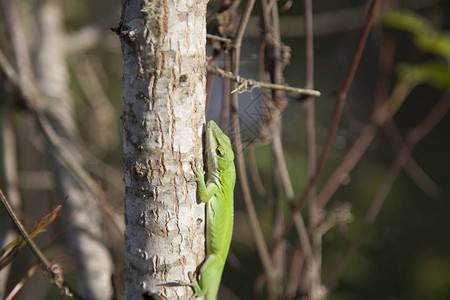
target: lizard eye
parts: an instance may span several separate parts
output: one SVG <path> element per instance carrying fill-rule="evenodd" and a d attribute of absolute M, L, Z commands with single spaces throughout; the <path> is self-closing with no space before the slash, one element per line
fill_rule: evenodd
<path fill-rule="evenodd" d="M 221 148 L 217 148 L 216 151 L 216 155 L 220 156 L 218 157 L 223 157 L 224 155 L 223 150 Z"/>

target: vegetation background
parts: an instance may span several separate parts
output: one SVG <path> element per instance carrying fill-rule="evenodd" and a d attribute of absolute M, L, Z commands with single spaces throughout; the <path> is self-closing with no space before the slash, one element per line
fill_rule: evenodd
<path fill-rule="evenodd" d="M 404 170 L 395 177 L 373 226 L 365 234 L 361 245 L 349 260 L 329 298 L 334 300 L 345 299 L 450 299 L 450 200 L 450 114 L 446 114 L 413 150 L 412 157 L 425 175 L 419 178 Z M 391 100 L 399 100 L 393 120 L 403 136 L 407 136 L 442 99 L 450 98 L 450 2 L 430 0 L 382 1 L 357 70 L 327 163 L 317 185 L 319 192 L 347 154 L 361 133 L 371 121 L 380 88 L 386 88 Z M 102 188 L 106 201 L 102 207 L 118 215 L 122 214 L 123 185 L 122 181 L 121 110 L 122 63 L 119 39 L 109 28 L 117 26 L 120 16 L 120 3 L 116 1 L 89 1 L 65 0 L 63 7 L 63 17 L 69 51 L 67 56 L 68 86 L 74 105 L 74 115 L 88 171 Z M 21 218 L 28 229 L 64 200 L 56 193 L 55 174 L 49 166 L 49 153 L 43 135 L 34 118 L 9 80 L 3 65 L 0 75 L 0 91 L 3 150 L 2 169 L 7 169 L 8 162 L 17 161 L 17 186 L 13 187 L 19 192 Z M 336 99 L 354 54 L 370 2 L 357 0 L 337 1 L 313 1 L 314 23 L 315 88 L 323 94 L 316 101 L 317 150 L 320 155 L 330 127 L 336 106 Z M 365 221 L 366 213 L 402 147 L 392 144 L 389 128 L 382 126 L 370 146 L 333 196 L 329 206 L 351 203 L 352 221 L 330 229 L 323 235 L 323 282 L 333 275 Z M 223 282 L 225 299 L 250 299 L 254 293 L 254 284 L 263 269 L 252 239 L 238 185 L 236 195 L 236 219 L 231 258 L 224 271 Z M 308 182 L 305 142 L 306 136 L 304 102 L 288 95 L 287 107 L 282 111 L 282 136 L 285 156 L 296 199 L 302 194 Z M 289 9 L 283 10 L 288 1 L 279 1 L 281 39 L 290 49 L 290 63 L 284 71 L 285 80 L 290 86 L 304 87 L 305 44 L 304 29 L 291 22 L 303 18 L 303 1 L 292 1 Z M 78 277 L 73 254 L 67 245 L 66 223 L 61 220 L 68 216 L 64 211 L 35 241 L 42 248 L 49 246 L 45 254 L 61 265 L 67 282 L 76 287 Z M 261 7 L 257 1 L 242 47 L 241 76 L 258 79 L 259 28 L 258 18 Z M 59 299 L 59 290 L 39 271 L 27 279 L 15 299 Z M 242 134 L 251 139 L 260 116 L 257 101 L 264 95 L 258 89 L 241 95 L 241 121 L 247 130 Z M 25 275 L 35 258 L 25 247 L 13 260 L 6 286 L 1 288 L 7 295 Z M 270 192 L 272 185 L 272 146 L 261 145 L 253 149 L 264 187 Z M 120 293 L 120 279 L 123 261 L 123 237 L 112 230 L 107 245 L 114 262 L 116 293 Z M 41 37 L 33 35 L 34 1 L 15 1 L 27 35 L 25 40 L 30 48 Z M 252 185 L 257 215 L 268 240 L 272 231 L 272 210 L 269 197 L 259 196 Z M 0 49 L 7 60 L 14 62 L 14 52 L 3 5 L 0 21 Z M 221 79 L 214 78 L 206 119 L 220 120 Z M 5 212 L 0 210 L 0 233 L 6 234 L 10 221 Z M 4 191 L 12 188 L 6 170 L 0 182 Z M 392 68 L 383 70 L 383 59 L 392 60 Z M 400 15 L 388 15 L 393 9 L 406 13 Z M 218 8 L 216 1 L 211 1 L 210 10 Z"/>

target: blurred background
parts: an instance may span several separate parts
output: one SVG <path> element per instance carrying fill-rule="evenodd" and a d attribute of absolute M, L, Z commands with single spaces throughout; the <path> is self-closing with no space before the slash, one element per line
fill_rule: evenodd
<path fill-rule="evenodd" d="M 358 248 L 351 256 L 329 295 L 329 299 L 450 299 L 450 176 L 446 173 L 450 168 L 450 114 L 446 114 L 445 99 L 450 98 L 450 1 L 406 0 L 402 1 L 381 1 L 344 109 L 341 122 L 328 159 L 318 183 L 319 193 L 355 144 L 368 132 L 374 135 L 354 167 L 330 199 L 328 207 L 351 204 L 352 221 L 333 227 L 323 235 L 322 275 L 324 282 L 331 278 L 366 222 L 366 214 L 375 198 L 386 192 L 380 211 Z M 66 0 L 61 3 L 61 30 L 68 98 L 71 102 L 69 113 L 75 122 L 70 127 L 79 144 L 76 156 L 83 156 L 84 166 L 94 182 L 101 187 L 103 216 L 122 215 L 123 184 L 122 179 L 121 114 L 122 59 L 119 38 L 109 29 L 117 26 L 120 19 L 120 1 L 84 1 Z M 51 156 L 42 128 L 30 106 L 12 82 L 6 63 L 2 62 L 0 76 L 0 97 L 2 138 L 1 187 L 29 230 L 55 207 L 67 200 L 59 193 Z M 316 114 L 317 153 L 321 153 L 335 112 L 337 96 L 354 55 L 371 2 L 358 0 L 338 1 L 313 1 L 314 23 L 314 87 L 323 94 L 315 100 Z M 223 299 L 251 299 L 254 295 L 254 284 L 262 269 L 246 220 L 245 210 L 238 184 L 236 195 L 236 229 L 231 249 L 232 253 L 223 275 Z M 302 194 L 308 182 L 306 170 L 305 145 L 306 134 L 304 101 L 288 95 L 287 107 L 281 112 L 284 153 L 296 200 Z M 284 72 L 286 84 L 302 88 L 305 83 L 305 60 L 304 11 L 302 1 L 278 1 L 281 39 L 290 49 L 290 61 Z M 35 240 L 47 256 L 61 265 L 68 282 L 76 288 L 79 277 L 66 235 L 68 214 L 63 206 L 61 213 Z M 259 26 L 260 5 L 258 0 L 242 43 L 241 76 L 258 79 L 260 31 Z M 21 39 L 30 51 L 33 63 L 44 40 L 37 32 L 40 1 L 14 1 L 25 36 Z M 59 299 L 59 292 L 38 269 L 35 274 L 26 279 L 15 299 Z M 7 277 L 2 287 L 4 298 L 26 275 L 35 260 L 28 248 L 24 248 L 0 274 Z M 16 71 L 22 67 L 16 60 L 17 52 L 11 32 L 6 0 L 2 0 L 0 23 L 1 61 L 8 61 Z M 119 298 L 123 240 L 119 229 L 102 228 L 107 236 L 107 249 L 113 261 L 115 296 Z M 250 139 L 259 120 L 257 100 L 263 96 L 261 91 L 253 90 L 240 96 L 241 117 Z M 253 148 L 263 185 L 270 191 L 272 186 L 272 146 L 263 144 Z M 272 230 L 272 210 L 269 197 L 261 196 L 252 188 L 258 216 L 268 241 Z M 215 76 L 210 92 L 207 119 L 220 120 L 222 80 Z M 392 188 L 382 185 L 398 157 L 409 155 L 402 145 L 404 139 L 415 142 L 410 161 L 391 179 Z M 374 113 L 384 100 L 388 102 L 393 118 L 378 124 Z M 0 209 L 0 232 L 5 240 L 11 222 L 5 211 Z M 417 142 L 413 131 L 425 119 L 430 128 Z M 32 65 L 38 81 L 52 65 Z M 220 6 L 222 1 L 209 1 L 209 16 Z M 219 58 L 216 65 L 221 66 L 224 58 Z"/>

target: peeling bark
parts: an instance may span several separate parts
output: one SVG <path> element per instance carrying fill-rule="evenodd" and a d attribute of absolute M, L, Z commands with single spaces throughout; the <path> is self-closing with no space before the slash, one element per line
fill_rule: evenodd
<path fill-rule="evenodd" d="M 121 37 L 123 60 L 123 134 L 125 195 L 124 199 L 126 223 L 125 238 L 124 299 L 140 299 L 144 296 L 158 295 L 169 298 L 188 299 L 192 292 L 190 287 L 170 287 L 165 284 L 179 281 L 189 281 L 187 274 L 194 271 L 204 258 L 204 232 L 205 220 L 204 205 L 196 203 L 196 183 L 192 168 L 192 163 L 202 164 L 202 133 L 204 118 L 206 76 L 205 65 L 206 24 L 205 19 L 207 1 L 200 0 L 179 1 L 122 1 L 122 19 L 116 31 Z"/>

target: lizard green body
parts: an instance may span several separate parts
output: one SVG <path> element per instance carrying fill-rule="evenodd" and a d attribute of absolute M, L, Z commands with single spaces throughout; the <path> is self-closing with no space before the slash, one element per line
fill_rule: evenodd
<path fill-rule="evenodd" d="M 234 154 L 232 149 L 230 140 L 222 131 L 214 121 L 209 121 L 206 132 L 207 183 L 205 181 L 202 173 L 194 168 L 197 178 L 200 200 L 206 203 L 206 258 L 200 270 L 199 277 L 199 281 L 191 277 L 192 283 L 188 284 L 193 287 L 194 291 L 192 298 L 196 297 L 205 296 L 205 300 L 215 300 L 218 292 L 223 270 L 229 250 L 232 236 L 234 213 L 233 196 L 236 176 L 234 162 Z"/>

